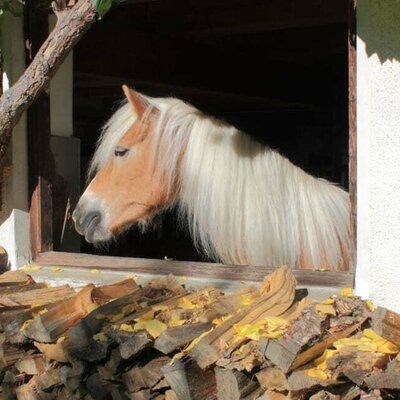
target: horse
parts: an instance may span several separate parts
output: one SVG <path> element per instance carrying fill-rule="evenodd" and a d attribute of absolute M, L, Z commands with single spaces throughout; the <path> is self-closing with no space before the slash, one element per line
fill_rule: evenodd
<path fill-rule="evenodd" d="M 274 266 L 286 265 L 292 268 L 347 271 L 351 253 L 349 234 L 349 194 L 336 184 L 312 176 L 292 163 L 277 151 L 254 140 L 250 136 L 221 120 L 208 116 L 193 106 L 176 98 L 158 98 L 146 96 L 124 85 L 123 89 L 126 99 L 103 127 L 89 170 L 89 182 L 72 215 L 77 232 L 85 237 L 86 241 L 96 245 L 112 241 L 135 224 L 145 228 L 151 225 L 154 216 L 173 206 L 177 206 L 179 219 L 186 222 L 196 248 L 212 259 L 227 264 Z"/>

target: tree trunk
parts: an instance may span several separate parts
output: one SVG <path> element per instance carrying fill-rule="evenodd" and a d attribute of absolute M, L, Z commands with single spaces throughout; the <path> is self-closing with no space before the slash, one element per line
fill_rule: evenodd
<path fill-rule="evenodd" d="M 0 160 L 1 162 L 6 152 L 13 128 L 19 120 L 22 114 L 38 97 L 43 90 L 47 88 L 51 79 L 70 51 L 84 34 L 99 17 L 92 0 L 78 0 L 72 8 L 65 8 L 59 7 L 63 0 L 59 0 L 57 4 L 53 2 L 53 9 L 57 17 L 57 22 L 55 27 L 41 47 L 32 62 L 17 82 L 0 97 Z"/>

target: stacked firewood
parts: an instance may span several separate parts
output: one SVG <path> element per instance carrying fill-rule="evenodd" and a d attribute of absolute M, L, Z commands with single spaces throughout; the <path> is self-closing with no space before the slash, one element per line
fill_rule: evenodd
<path fill-rule="evenodd" d="M 312 301 L 304 289 L 296 289 L 296 280 L 288 268 L 282 267 L 267 277 L 260 287 L 245 286 L 238 292 L 227 295 L 213 287 L 190 293 L 171 275 L 156 279 L 140 288 L 132 278 L 113 284 L 97 287 L 90 284 L 77 292 L 68 286 L 50 287 L 43 283 L 36 283 L 24 271 L 8 272 L 0 276 L 0 359 L 3 398 L 23 400 L 73 399 L 98 400 L 118 399 L 157 400 L 253 400 L 308 399 L 318 400 L 395 399 L 400 397 L 400 316 L 382 308 L 373 309 L 373 304 L 356 297 L 348 290 L 321 302 Z"/>

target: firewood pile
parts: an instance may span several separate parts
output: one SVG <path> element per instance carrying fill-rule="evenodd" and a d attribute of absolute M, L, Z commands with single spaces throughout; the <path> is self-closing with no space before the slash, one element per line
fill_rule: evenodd
<path fill-rule="evenodd" d="M 156 279 L 140 288 L 132 278 L 117 283 L 98 287 L 89 285 L 76 292 L 68 286 L 50 287 L 43 283 L 37 283 L 24 271 L 8 272 L 0 276 L 0 318 L 1 340 L 0 354 L 2 387 L 0 398 L 24 400 L 72 399 L 99 400 L 118 399 L 153 400 L 253 400 L 310 399 L 315 400 L 400 399 L 400 316 L 383 308 L 374 309 L 372 304 L 352 295 L 351 290 L 345 289 L 339 294 L 319 303 L 310 299 L 304 289 L 296 289 L 296 280 L 288 268 L 282 267 L 266 278 L 260 287 L 246 286 L 236 293 L 224 295 L 220 290 L 210 287 L 190 293 L 171 275 Z"/>

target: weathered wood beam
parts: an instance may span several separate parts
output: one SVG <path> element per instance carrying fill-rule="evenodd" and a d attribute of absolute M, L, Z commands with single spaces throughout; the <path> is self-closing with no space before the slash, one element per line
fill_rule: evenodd
<path fill-rule="evenodd" d="M 207 279 L 220 279 L 234 281 L 243 281 L 262 282 L 266 276 L 272 273 L 276 268 L 263 266 L 237 266 L 214 263 L 183 261 L 171 261 L 126 257 L 101 256 L 85 254 L 79 254 L 60 252 L 47 252 L 37 256 L 35 263 L 43 266 L 47 265 L 51 266 L 58 265 L 66 267 L 73 267 L 106 269 L 128 271 L 131 273 L 148 273 L 164 275 L 173 274 L 177 276 L 184 274 L 191 277 L 195 277 Z M 323 287 L 328 286 L 347 287 L 353 285 L 353 274 L 342 272 L 322 272 L 310 270 L 292 270 L 293 273 L 299 285 L 305 285 L 310 286 L 314 285 Z"/>
<path fill-rule="evenodd" d="M 355 272 L 356 258 L 357 253 L 356 249 L 357 239 L 357 47 L 357 28 L 356 24 L 357 18 L 357 0 L 349 0 L 348 30 L 348 105 L 349 127 L 349 184 L 350 206 L 350 238 L 352 249 L 353 258 L 350 264 L 350 271 Z"/>

